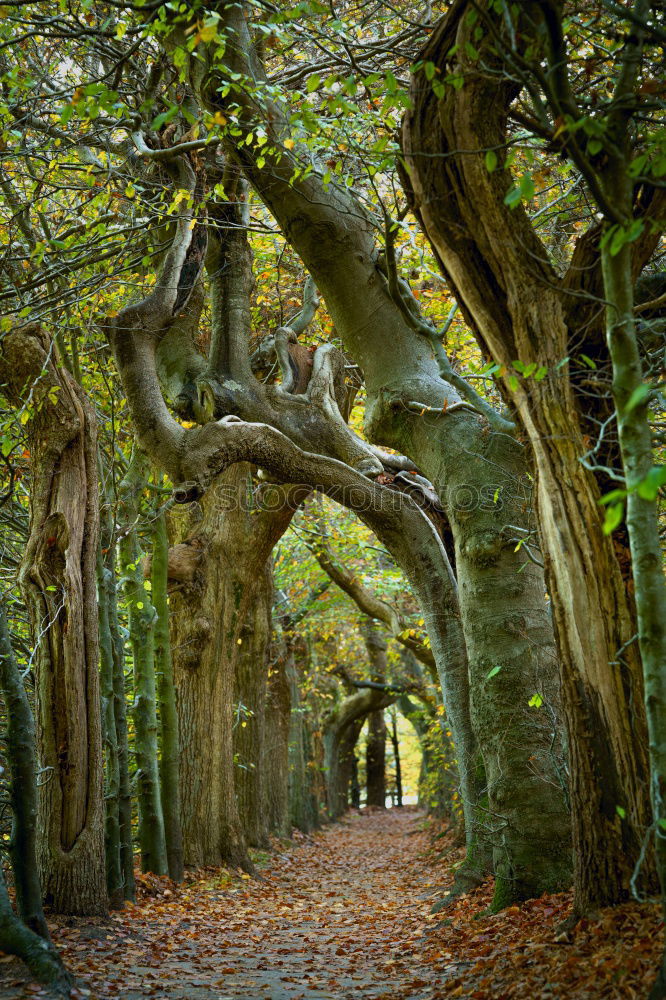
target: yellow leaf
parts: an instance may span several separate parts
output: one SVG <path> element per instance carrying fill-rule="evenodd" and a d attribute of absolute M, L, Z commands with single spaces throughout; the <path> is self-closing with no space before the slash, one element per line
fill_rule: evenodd
<path fill-rule="evenodd" d="M 293 139 L 289 138 L 284 141 L 284 146 L 289 150 L 293 149 L 295 146 L 295 142 Z"/>

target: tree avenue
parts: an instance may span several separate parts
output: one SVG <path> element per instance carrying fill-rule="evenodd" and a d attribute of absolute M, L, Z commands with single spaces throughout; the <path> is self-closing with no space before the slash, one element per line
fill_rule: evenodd
<path fill-rule="evenodd" d="M 0 946 L 58 995 L 78 995 L 51 942 L 45 915 L 100 916 L 133 900 L 147 878 L 191 879 L 195 870 L 226 865 L 252 879 L 263 856 L 296 830 L 306 835 L 362 806 L 367 813 L 410 800 L 447 828 L 458 858 L 432 909 L 457 907 L 476 891 L 489 891 L 489 914 L 573 888 L 567 931 L 598 908 L 660 900 L 665 885 L 666 597 L 662 554 L 664 301 L 663 234 L 666 145 L 659 60 L 666 33 L 663 11 L 651 3 L 461 0 L 426 5 L 301 2 L 179 3 L 63 0 L 52 6 L 10 0 L 0 8 L 0 434 L 2 781 L 11 808 L 0 821 L 9 856 L 0 909 Z M 666 997 L 664 959 L 644 996 Z"/>

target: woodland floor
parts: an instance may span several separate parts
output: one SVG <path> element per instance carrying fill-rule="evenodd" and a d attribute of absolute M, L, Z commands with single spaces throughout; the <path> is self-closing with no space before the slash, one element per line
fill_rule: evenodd
<path fill-rule="evenodd" d="M 420 813 L 407 809 L 363 812 L 264 857 L 261 881 L 214 870 L 191 873 L 183 887 L 151 876 L 140 876 L 138 902 L 100 924 L 71 919 L 53 924 L 54 937 L 70 969 L 78 976 L 81 997 L 130 1000 L 151 996 L 168 1000 L 423 1000 L 456 997 L 484 1000 L 567 998 L 644 998 L 660 953 L 661 926 L 657 906 L 632 904 L 604 911 L 583 922 L 567 937 L 556 929 L 569 912 L 569 894 L 544 897 L 493 916 L 487 914 L 491 885 L 459 898 L 455 905 L 433 916 L 429 910 L 451 882 L 450 867 L 459 855 L 442 837 L 434 842 Z M 17 960 L 0 957 L 0 998 L 44 997 L 46 993 L 27 981 Z"/>

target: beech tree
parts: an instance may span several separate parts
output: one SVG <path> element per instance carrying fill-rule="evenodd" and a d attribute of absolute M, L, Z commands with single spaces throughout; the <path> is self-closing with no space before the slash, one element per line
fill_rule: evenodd
<path fill-rule="evenodd" d="M 511 400 L 532 446 L 537 474 L 540 528 L 560 650 L 570 747 L 577 909 L 624 898 L 642 852 L 652 783 L 657 825 L 661 814 L 659 731 L 663 698 L 657 677 L 663 665 L 663 578 L 654 502 L 664 469 L 654 464 L 646 412 L 650 389 L 643 381 L 633 308 L 633 285 L 658 244 L 663 218 L 663 152 L 656 120 L 652 54 L 661 34 L 649 4 L 576 10 L 564 3 L 527 3 L 509 13 L 505 5 L 454 2 L 421 53 L 427 71 L 413 76 L 412 107 L 404 121 L 403 140 L 410 198 L 457 299 L 487 356 L 499 363 L 505 396 Z M 578 238 L 565 271 L 560 273 L 522 203 L 535 191 L 529 166 L 521 176 L 510 147 L 519 128 L 534 137 L 538 151 L 555 150 L 571 162 L 574 184 L 584 183 L 598 211 Z M 622 520 L 625 501 L 636 598 L 635 611 L 609 533 Z M 612 368 L 612 397 L 590 399 L 572 364 L 577 355 L 595 369 Z M 650 783 L 642 697 L 641 656 L 645 679 L 654 779 Z M 605 523 L 599 503 L 601 490 L 609 512 Z"/>
<path fill-rule="evenodd" d="M 52 340 L 46 332 L 30 324 L 4 335 L 0 357 L 0 378 L 10 399 L 25 412 L 29 444 L 32 480 L 29 536 L 20 572 L 21 585 L 31 618 L 35 645 L 37 747 L 45 778 L 40 782 L 39 829 L 36 858 L 46 899 L 63 913 L 102 914 L 108 909 L 104 863 L 104 811 L 102 771 L 96 571 L 99 518 L 95 413 L 88 399 L 68 372 L 55 366 Z"/>

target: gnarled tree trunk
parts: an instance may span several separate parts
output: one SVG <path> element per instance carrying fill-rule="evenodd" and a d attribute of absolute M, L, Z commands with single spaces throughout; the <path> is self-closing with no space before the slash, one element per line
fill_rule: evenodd
<path fill-rule="evenodd" d="M 200 503 L 171 519 L 179 543 L 170 550 L 169 577 L 178 587 L 171 595 L 172 652 L 178 701 L 181 758 L 182 822 L 185 864 L 218 865 L 225 862 L 250 868 L 245 843 L 244 818 L 237 802 L 254 802 L 250 835 L 257 841 L 256 828 L 265 823 L 260 786 L 261 768 L 244 778 L 242 769 L 234 765 L 234 753 L 246 756 L 237 764 L 261 763 L 259 725 L 263 725 L 263 704 L 245 705 L 252 712 L 259 708 L 261 717 L 239 716 L 238 726 L 256 727 L 248 750 L 234 738 L 234 705 L 238 696 L 254 701 L 253 690 L 265 684 L 272 593 L 268 557 L 295 512 L 288 502 L 278 510 L 253 511 L 247 500 L 249 467 L 239 463 L 216 479 Z M 243 684 L 245 671 L 250 681 Z"/>
<path fill-rule="evenodd" d="M 515 92 L 512 80 L 478 70 L 484 59 L 498 62 L 489 34 L 483 37 L 479 62 L 468 53 L 474 27 L 466 15 L 473 5 L 456 0 L 427 43 L 422 56 L 448 73 L 449 51 L 455 46 L 455 67 L 465 76 L 462 89 L 447 87 L 441 101 L 421 74 L 412 86 L 413 110 L 406 116 L 403 139 L 413 205 L 458 301 L 484 349 L 510 373 L 514 361 L 546 371 L 543 378 L 512 379 L 507 388 L 531 443 L 537 476 L 539 523 L 562 670 L 562 688 L 569 739 L 577 908 L 581 910 L 625 898 L 649 816 L 648 775 L 642 689 L 633 618 L 611 541 L 602 534 L 598 484 L 579 459 L 585 453 L 578 407 L 568 375 L 561 365 L 582 330 L 595 327 L 583 293 L 600 291 L 593 286 L 599 263 L 583 259 L 584 243 L 576 249 L 568 276 L 559 279 L 521 206 L 509 210 L 503 201 L 513 182 L 504 164 L 507 113 Z M 485 160 L 485 150 L 498 150 L 498 168 L 489 173 Z M 528 636 L 527 623 L 515 618 L 511 628 Z M 540 645 L 545 641 L 546 631 L 532 635 Z M 637 246 L 636 255 L 645 254 L 646 246 Z"/>
<path fill-rule="evenodd" d="M 35 641 L 34 665 L 36 678 L 38 756 L 43 771 L 39 793 L 38 863 L 46 899 L 58 913 L 103 914 L 107 909 L 104 857 L 104 815 L 98 659 L 96 564 L 99 523 L 95 412 L 82 391 L 64 369 L 55 366 L 53 342 L 41 328 L 32 325 L 5 334 L 0 355 L 0 376 L 17 405 L 26 407 L 31 456 L 31 511 L 30 534 L 21 569 L 21 584 L 30 613 Z"/>

